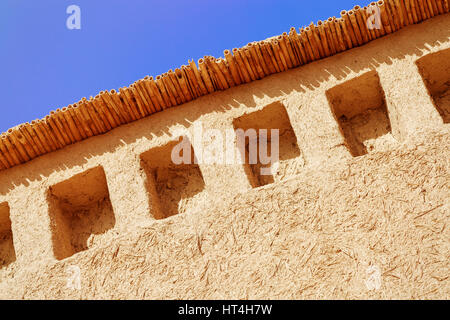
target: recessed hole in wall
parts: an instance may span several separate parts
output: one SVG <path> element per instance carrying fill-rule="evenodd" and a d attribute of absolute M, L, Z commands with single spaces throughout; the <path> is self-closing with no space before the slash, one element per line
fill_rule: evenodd
<path fill-rule="evenodd" d="M 49 211 L 51 222 L 54 254 L 57 259 L 61 260 L 81 251 L 86 250 L 95 245 L 106 232 L 114 227 L 115 223 L 115 218 L 109 195 L 105 173 L 103 167 L 99 166 L 76 175 L 69 179 L 50 187 L 48 194 Z"/>
<path fill-rule="evenodd" d="M 16 260 L 15 249 L 14 250 L 13 237 L 11 227 L 10 214 L 10 210 L 7 202 L 3 202 L 5 203 L 0 203 L 0 269 L 7 266 Z"/>
<path fill-rule="evenodd" d="M 385 150 L 387 146 L 396 143 L 391 132 L 391 127 L 385 101 L 385 95 L 380 83 L 378 75 L 376 71 L 371 71 L 356 78 L 334 87 L 326 92 L 327 97 L 333 113 L 339 125 L 340 130 L 345 139 L 345 142 L 350 152 L 354 156 L 360 156 L 375 151 Z"/>
<path fill-rule="evenodd" d="M 190 163 L 174 164 L 171 158 L 172 150 L 181 141 L 173 141 L 163 146 L 154 148 L 142 154 L 141 155 L 141 165 L 146 175 L 147 179 L 146 187 L 149 194 L 152 205 L 153 216 L 157 219 L 163 219 L 181 213 L 183 213 L 197 206 L 202 199 L 201 195 L 205 187 L 203 177 L 195 157 L 194 151 L 188 139 L 184 137 L 190 151 Z M 184 156 L 182 150 L 179 155 Z"/>
<path fill-rule="evenodd" d="M 300 151 L 294 131 L 292 127 L 286 110 L 282 103 L 275 102 L 258 111 L 247 114 L 233 120 L 233 125 L 235 130 L 242 129 L 246 135 L 240 135 L 237 131 L 238 149 L 240 144 L 245 138 L 245 151 L 240 150 L 242 159 L 245 159 L 244 168 L 250 183 L 254 188 L 272 183 L 276 180 L 280 180 L 286 176 L 293 175 L 304 166 L 304 161 Z M 267 129 L 267 152 L 269 159 L 272 155 L 272 140 L 271 129 L 279 129 L 279 160 L 275 167 L 269 163 L 263 163 L 269 161 L 261 161 L 260 152 L 260 139 L 265 139 L 260 129 Z M 257 163 L 251 163 L 249 154 L 251 143 L 253 143 L 257 151 Z M 270 169 L 270 174 L 261 174 L 263 168 Z M 255 135 L 250 134 L 249 129 L 254 129 Z"/>
<path fill-rule="evenodd" d="M 446 49 L 441 51 L 424 56 L 416 61 L 417 66 L 436 108 L 443 119 L 444 123 L 450 123 L 450 49 Z"/>

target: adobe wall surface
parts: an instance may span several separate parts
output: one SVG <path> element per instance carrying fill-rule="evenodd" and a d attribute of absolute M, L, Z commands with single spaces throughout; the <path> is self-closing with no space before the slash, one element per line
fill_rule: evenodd
<path fill-rule="evenodd" d="M 449 271 L 449 130 L 450 18 L 447 14 L 404 29 L 359 48 L 251 83 L 209 95 L 70 146 L 0 173 L 0 298 L 150 298 L 450 298 Z M 200 164 L 183 168 L 173 168 L 167 161 L 169 146 L 181 133 L 191 132 L 201 123 L 204 128 L 227 129 L 258 126 L 265 129 L 275 123 L 280 127 L 281 164 L 270 182 L 254 174 L 255 169 L 238 164 L 228 165 Z M 382 288 L 370 291 L 365 284 L 368 266 L 376 266 L 381 270 Z M 66 288 L 69 266 L 78 266 L 81 271 L 81 290 Z M 193 142 L 195 156 L 200 148 Z"/>

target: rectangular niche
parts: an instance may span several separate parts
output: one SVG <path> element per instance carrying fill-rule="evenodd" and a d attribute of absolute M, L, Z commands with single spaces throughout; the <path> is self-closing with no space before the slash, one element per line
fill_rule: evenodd
<path fill-rule="evenodd" d="M 173 141 L 163 146 L 154 148 L 140 155 L 141 161 L 141 165 L 147 177 L 147 190 L 152 204 L 153 216 L 157 219 L 164 219 L 177 214 L 191 210 L 200 204 L 202 200 L 202 192 L 205 188 L 203 177 L 198 164 L 196 164 L 194 151 L 191 144 L 188 139 L 184 137 L 186 145 L 185 149 L 190 150 L 190 155 L 184 155 L 182 151 L 179 154 L 189 160 L 179 164 L 172 162 L 172 150 L 181 142 L 183 138 L 178 141 Z"/>
<path fill-rule="evenodd" d="M 344 137 L 346 145 L 353 156 L 361 156 L 374 151 L 384 151 L 395 142 L 392 133 L 390 121 L 386 105 L 384 92 L 381 86 L 377 71 L 371 71 L 356 78 L 334 87 L 325 92 L 331 108 L 332 112 L 338 123 L 341 132 Z"/>
<path fill-rule="evenodd" d="M 49 212 L 51 220 L 53 246 L 55 257 L 60 260 L 68 257 L 74 254 L 88 249 L 95 245 L 106 232 L 114 227 L 115 223 L 115 218 L 109 194 L 105 173 L 103 167 L 98 166 L 76 175 L 71 178 L 50 187 L 48 193 Z"/>
<path fill-rule="evenodd" d="M 14 262 L 16 259 L 15 251 L 13 242 L 13 238 L 11 226 L 10 215 L 10 209 L 8 203 L 4 202 L 0 204 L 0 269 L 6 267 L 10 264 Z"/>
<path fill-rule="evenodd" d="M 445 123 L 450 123 L 450 49 L 446 49 L 435 53 L 429 54 L 421 58 L 416 61 L 417 66 L 430 95 L 437 110 Z"/>
<path fill-rule="evenodd" d="M 304 165 L 304 161 L 299 148 L 296 137 L 286 110 L 282 103 L 275 102 L 258 111 L 246 114 L 233 120 L 233 125 L 235 130 L 243 129 L 243 132 L 236 131 L 237 142 L 237 146 L 240 150 L 242 159 L 244 160 L 244 168 L 249 181 L 253 188 L 263 186 L 272 183 L 276 180 L 280 180 L 286 176 L 295 175 Z M 275 167 L 270 164 L 266 164 L 261 160 L 260 153 L 260 139 L 265 137 L 262 134 L 261 129 L 267 129 L 267 156 L 272 157 L 272 140 L 271 129 L 279 129 L 279 160 Z M 250 159 L 250 146 L 251 142 L 256 150 L 256 163 Z M 239 146 L 244 142 L 245 146 L 244 152 Z M 262 169 L 266 169 L 266 173 L 262 174 Z"/>

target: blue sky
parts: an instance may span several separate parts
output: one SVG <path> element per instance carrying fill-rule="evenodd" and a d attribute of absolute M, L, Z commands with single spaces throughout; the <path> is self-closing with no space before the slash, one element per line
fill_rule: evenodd
<path fill-rule="evenodd" d="M 101 90 L 118 88 L 127 85 L 147 75 L 157 75 L 187 63 L 188 58 L 196 60 L 205 55 L 223 56 L 223 50 L 242 46 L 252 41 L 259 40 L 288 31 L 291 26 L 300 27 L 333 16 L 339 16 L 340 10 L 353 8 L 356 4 L 366 5 L 369 0 L 299 0 L 295 1 L 273 0 L 230 0 L 226 1 L 206 0 L 168 0 L 162 1 L 140 0 L 0 0 L 0 107 L 1 111 L 0 130 L 5 131 L 12 126 L 45 116 L 51 110 L 63 107 L 85 97 L 94 96 Z M 74 4 L 81 8 L 81 30 L 70 30 L 66 28 L 67 7 Z"/>

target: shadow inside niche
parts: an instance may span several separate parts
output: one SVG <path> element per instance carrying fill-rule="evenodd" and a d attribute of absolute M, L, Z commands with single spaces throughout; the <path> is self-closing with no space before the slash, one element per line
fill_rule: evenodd
<path fill-rule="evenodd" d="M 385 100 L 385 95 L 380 83 L 378 75 L 376 71 L 370 71 L 358 77 L 327 90 L 326 95 L 330 105 L 333 114 L 339 125 L 340 130 L 345 139 L 345 143 L 353 156 L 362 156 L 375 149 L 377 145 L 381 144 L 384 136 L 391 133 L 391 127 Z"/>
<path fill-rule="evenodd" d="M 177 214 L 182 213 L 195 206 L 196 196 L 205 189 L 205 185 L 202 174 L 196 160 L 193 148 L 187 137 L 180 137 L 180 141 L 173 141 L 163 146 L 154 148 L 144 153 L 140 156 L 141 160 L 141 166 L 144 170 L 147 179 L 146 186 L 153 209 L 153 216 L 157 219 L 163 219 Z M 176 164 L 173 160 L 171 156 L 175 146 L 181 142 L 186 144 L 186 148 L 181 149 L 179 153 L 180 157 L 186 157 L 186 163 Z M 190 154 L 183 154 L 185 149 L 190 150 Z"/>
<path fill-rule="evenodd" d="M 16 261 L 16 257 L 11 226 L 10 215 L 10 209 L 8 204 L 9 203 L 5 202 L 0 204 L 0 269 L 6 267 L 12 263 Z"/>
<path fill-rule="evenodd" d="M 417 66 L 435 106 L 445 123 L 450 123 L 450 49 L 446 49 L 441 51 L 424 56 L 416 61 Z"/>
<path fill-rule="evenodd" d="M 271 168 L 271 163 L 266 163 L 278 154 L 278 159 L 274 160 L 279 163 L 299 157 L 301 154 L 294 131 L 291 125 L 289 117 L 285 108 L 280 102 L 275 102 L 261 109 L 234 119 L 233 126 L 236 131 L 237 145 L 244 163 L 244 170 L 252 187 L 258 187 L 275 182 L 274 176 L 276 173 Z M 274 136 L 272 130 L 278 130 L 278 137 Z M 267 156 L 266 160 L 262 159 L 261 156 Z M 264 141 L 268 141 L 264 149 Z"/>
<path fill-rule="evenodd" d="M 115 226 L 115 218 L 107 187 L 105 174 L 102 167 L 95 167 L 77 175 L 67 180 L 50 187 L 47 194 L 53 241 L 54 254 L 57 259 L 61 260 L 81 251 L 86 250 L 94 245 L 98 241 L 97 236 L 102 235 Z"/>

